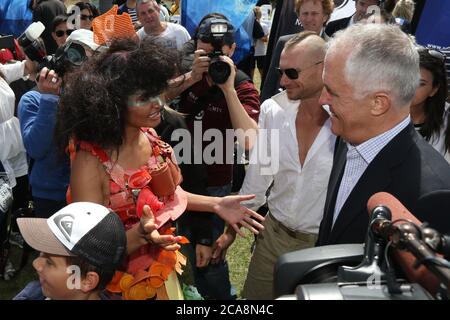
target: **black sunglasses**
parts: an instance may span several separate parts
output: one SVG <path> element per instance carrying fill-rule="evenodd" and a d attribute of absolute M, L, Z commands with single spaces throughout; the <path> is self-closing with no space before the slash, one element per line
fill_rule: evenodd
<path fill-rule="evenodd" d="M 61 30 L 59 30 L 55 31 L 55 35 L 58 37 L 60 37 L 64 36 L 65 33 L 68 37 L 74 30 L 70 29 L 65 30 L 67 31 Z"/>
<path fill-rule="evenodd" d="M 315 66 L 320 64 L 324 62 L 323 61 L 319 61 L 312 65 L 303 69 L 303 70 L 291 68 L 286 69 L 276 68 L 278 72 L 280 75 L 281 76 L 285 73 L 287 77 L 292 80 L 298 79 L 299 75 L 299 73 L 304 71 Z"/>
<path fill-rule="evenodd" d="M 81 20 L 90 20 L 92 21 L 94 17 L 93 15 L 89 15 L 81 14 L 80 16 Z"/>

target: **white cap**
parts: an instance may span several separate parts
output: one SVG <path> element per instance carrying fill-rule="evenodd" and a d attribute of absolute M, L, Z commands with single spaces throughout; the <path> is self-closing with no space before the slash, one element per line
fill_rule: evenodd
<path fill-rule="evenodd" d="M 66 41 L 66 43 L 70 41 L 87 46 L 94 51 L 95 51 L 101 46 L 94 42 L 94 34 L 92 31 L 85 29 L 77 29 L 72 32 L 69 36 Z"/>
<path fill-rule="evenodd" d="M 57 212 L 47 219 L 39 218 L 21 218 L 17 219 L 18 226 L 26 242 L 33 248 L 39 251 L 51 254 L 65 256 L 78 256 L 85 259 L 91 264 L 98 267 L 109 270 L 113 270 L 121 264 L 126 253 L 127 243 L 125 230 L 123 224 L 117 215 L 104 206 L 95 203 L 83 202 L 76 202 L 68 205 Z"/>
<path fill-rule="evenodd" d="M 71 252 L 73 248 L 79 241 L 82 238 L 101 221 L 103 220 L 110 211 L 109 209 L 98 204 L 87 202 L 79 202 L 70 204 L 60 210 L 48 219 L 47 218 L 47 223 L 54 236 Z"/>

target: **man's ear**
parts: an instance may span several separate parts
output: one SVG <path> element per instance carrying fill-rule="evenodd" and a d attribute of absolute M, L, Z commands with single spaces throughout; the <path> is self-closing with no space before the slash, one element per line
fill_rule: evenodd
<path fill-rule="evenodd" d="M 81 284 L 81 288 L 80 288 L 83 293 L 87 293 L 93 290 L 98 286 L 99 280 L 99 275 L 95 272 L 91 271 L 86 274 L 86 276 L 82 279 Z"/>
<path fill-rule="evenodd" d="M 378 92 L 373 95 L 371 106 L 371 114 L 374 116 L 380 116 L 388 112 L 392 105 L 392 101 L 390 95 L 384 92 Z"/>
<path fill-rule="evenodd" d="M 54 39 L 55 43 L 57 40 L 57 38 L 55 32 L 52 32 L 51 34 L 53 39 Z"/>

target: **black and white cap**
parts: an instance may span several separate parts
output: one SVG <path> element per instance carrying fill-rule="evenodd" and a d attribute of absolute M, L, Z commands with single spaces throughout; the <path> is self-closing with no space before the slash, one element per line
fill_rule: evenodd
<path fill-rule="evenodd" d="M 39 251 L 52 254 L 64 256 L 77 256 L 86 259 L 90 264 L 106 270 L 114 270 L 120 266 L 126 252 L 126 236 L 123 224 L 115 213 L 103 206 L 98 204 L 87 202 L 76 202 L 66 206 L 47 219 L 39 218 L 21 218 L 17 220 L 19 228 L 25 240 L 30 246 Z"/>

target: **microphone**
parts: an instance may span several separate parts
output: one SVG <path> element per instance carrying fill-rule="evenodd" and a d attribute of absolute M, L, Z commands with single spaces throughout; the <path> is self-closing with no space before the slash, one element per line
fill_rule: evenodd
<path fill-rule="evenodd" d="M 386 192 L 378 192 L 370 197 L 368 201 L 367 206 L 369 214 L 378 206 L 382 206 L 386 207 L 391 210 L 392 217 L 392 221 L 403 219 L 408 220 L 413 223 L 417 225 L 421 225 L 421 222 L 407 209 L 405 207 L 400 201 L 390 194 Z"/>
<path fill-rule="evenodd" d="M 385 192 L 380 192 L 371 196 L 367 204 L 368 212 L 373 215 L 373 211 L 378 213 L 380 218 L 373 220 L 372 229 L 378 236 L 392 240 L 394 247 L 398 247 L 400 250 L 405 249 L 414 255 L 418 260 L 406 255 L 399 255 L 397 260 L 410 279 L 413 279 L 421 284 L 431 292 L 436 292 L 439 285 L 436 281 L 436 278 L 430 278 L 430 274 L 425 270 L 418 270 L 416 265 L 417 261 L 421 261 L 436 277 L 446 285 L 447 289 L 450 288 L 450 271 L 444 267 L 435 264 L 430 261 L 437 261 L 435 252 L 448 252 L 448 245 L 445 238 L 433 229 L 423 227 L 421 221 L 416 218 L 400 201 L 390 194 Z M 382 218 L 383 213 L 386 209 L 390 210 L 392 215 L 392 221 L 403 220 L 403 223 L 393 224 L 387 219 Z"/>
<path fill-rule="evenodd" d="M 346 282 L 363 282 L 370 278 L 383 280 L 387 277 L 381 267 L 383 259 L 383 249 L 388 238 L 387 234 L 389 229 L 384 227 L 386 225 L 391 226 L 391 212 L 389 208 L 385 206 L 376 206 L 371 212 L 369 220 L 369 228 L 366 236 L 364 248 L 364 258 L 358 266 L 354 267 L 349 267 L 343 266 L 338 269 L 338 280 Z"/>
<path fill-rule="evenodd" d="M 370 225 L 370 229 L 376 237 L 377 236 L 387 240 L 390 234 L 390 229 L 392 225 L 391 220 L 392 215 L 391 210 L 387 207 L 383 205 L 377 205 L 372 211 L 370 221 L 371 221 Z"/>

